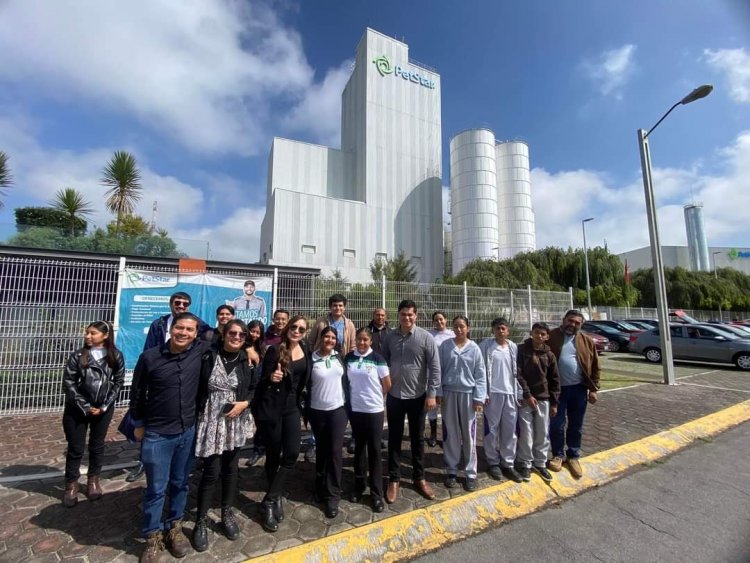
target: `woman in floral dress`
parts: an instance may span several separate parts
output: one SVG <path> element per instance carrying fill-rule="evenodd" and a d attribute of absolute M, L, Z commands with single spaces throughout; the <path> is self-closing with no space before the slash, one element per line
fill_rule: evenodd
<path fill-rule="evenodd" d="M 249 426 L 246 420 L 249 402 L 256 384 L 255 369 L 249 361 L 244 347 L 247 331 L 245 323 L 239 320 L 232 320 L 226 323 L 218 348 L 203 355 L 198 397 L 198 417 L 196 437 L 196 457 L 204 458 L 203 471 L 197 493 L 197 520 L 193 535 L 194 548 L 201 553 L 208 548 L 208 512 L 216 482 L 221 475 L 221 520 L 223 531 L 228 539 L 235 540 L 239 535 L 239 528 L 232 511 L 232 506 L 237 493 L 239 448 L 244 445 L 248 437 Z"/>

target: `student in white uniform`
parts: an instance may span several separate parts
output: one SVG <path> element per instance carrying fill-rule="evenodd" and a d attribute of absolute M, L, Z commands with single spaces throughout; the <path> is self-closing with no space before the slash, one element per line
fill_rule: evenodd
<path fill-rule="evenodd" d="M 444 342 L 455 337 L 454 331 L 447 327 L 447 318 L 442 311 L 435 311 L 432 316 L 433 328 L 428 331 L 432 336 L 438 348 Z M 428 447 L 436 447 L 438 443 L 437 440 L 437 419 L 439 409 L 427 410 L 427 418 L 430 428 L 430 434 L 427 440 Z"/>
<path fill-rule="evenodd" d="M 372 333 L 368 327 L 357 330 L 355 340 L 356 348 L 346 356 L 345 360 L 350 398 L 350 420 L 355 446 L 354 457 L 355 487 L 351 498 L 352 502 L 360 502 L 366 487 L 368 468 L 371 497 L 371 505 L 374 512 L 382 512 L 385 507 L 383 497 L 383 475 L 381 455 L 381 441 L 384 422 L 384 394 L 390 390 L 391 384 L 388 367 L 384 357 L 372 350 Z"/>
<path fill-rule="evenodd" d="M 494 480 L 499 480 L 503 477 L 516 482 L 521 482 L 521 477 L 514 468 L 517 440 L 516 430 L 518 407 L 519 402 L 522 398 L 521 391 L 516 378 L 518 349 L 516 344 L 508 339 L 509 325 L 505 318 L 495 318 L 492 322 L 493 338 L 488 338 L 479 343 L 487 373 L 487 396 L 484 409 L 484 450 L 488 465 L 488 473 Z"/>

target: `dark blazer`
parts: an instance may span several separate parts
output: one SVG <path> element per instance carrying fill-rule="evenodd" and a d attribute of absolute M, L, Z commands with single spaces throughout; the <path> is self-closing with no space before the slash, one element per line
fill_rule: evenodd
<path fill-rule="evenodd" d="M 293 382 L 288 366 L 284 377 L 280 383 L 271 382 L 271 377 L 279 361 L 279 345 L 274 345 L 267 348 L 263 359 L 260 376 L 251 406 L 253 416 L 256 420 L 268 422 L 280 419 L 287 405 L 290 395 L 295 395 L 296 404 L 298 409 L 302 410 L 301 402 L 305 393 L 305 389 L 311 368 L 311 354 L 305 340 L 300 342 L 307 361 L 307 373 L 297 381 Z"/>
<path fill-rule="evenodd" d="M 238 387 L 236 393 L 236 401 L 251 401 L 258 382 L 257 371 L 255 367 L 249 364 L 247 355 L 243 349 L 239 351 Z M 208 386 L 210 377 L 216 361 L 220 361 L 218 357 L 218 350 L 212 349 L 202 355 L 201 362 L 201 368 L 197 399 L 197 412 L 200 413 L 204 412 L 209 394 L 209 390 Z"/>

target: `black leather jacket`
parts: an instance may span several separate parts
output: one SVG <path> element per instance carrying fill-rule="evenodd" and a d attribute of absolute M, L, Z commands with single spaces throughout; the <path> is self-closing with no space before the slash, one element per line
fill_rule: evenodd
<path fill-rule="evenodd" d="M 90 408 L 99 408 L 105 411 L 113 405 L 117 398 L 124 381 L 124 357 L 119 350 L 115 348 L 114 352 L 116 364 L 115 368 L 110 368 L 105 357 L 99 362 L 90 357 L 88 366 L 84 368 L 80 365 L 81 350 L 72 353 L 69 357 L 63 375 L 63 390 L 67 403 L 77 407 L 86 415 Z"/>

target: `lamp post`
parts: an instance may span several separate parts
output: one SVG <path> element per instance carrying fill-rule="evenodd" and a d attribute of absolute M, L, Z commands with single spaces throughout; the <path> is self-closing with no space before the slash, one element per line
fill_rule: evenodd
<path fill-rule="evenodd" d="M 714 276 L 716 281 L 718 282 L 717 267 L 716 266 L 716 255 L 721 254 L 721 251 L 712 252 L 713 264 Z M 718 308 L 719 310 L 719 320 L 722 321 L 721 296 L 719 296 Z M 730 318 L 731 321 L 731 315 Z"/>
<path fill-rule="evenodd" d="M 675 381 L 671 335 L 668 314 L 668 307 L 662 255 L 657 222 L 655 201 L 652 182 L 650 150 L 648 141 L 648 137 L 669 114 L 679 105 L 684 105 L 705 97 L 711 93 L 713 86 L 709 85 L 703 85 L 695 88 L 692 92 L 676 103 L 647 131 L 640 128 L 637 132 L 640 154 L 651 250 L 655 288 L 663 372 L 663 384 L 674 385 Z"/>
<path fill-rule="evenodd" d="M 589 319 L 593 321 L 592 310 L 590 283 L 589 270 L 588 255 L 586 237 L 586 231 L 585 224 L 590 221 L 594 221 L 594 217 L 590 217 L 585 219 L 581 221 L 583 234 L 584 255 L 586 282 L 587 299 Z"/>

